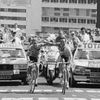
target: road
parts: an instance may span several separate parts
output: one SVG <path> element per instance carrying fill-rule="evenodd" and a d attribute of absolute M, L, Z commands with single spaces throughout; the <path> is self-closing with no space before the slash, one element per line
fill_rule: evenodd
<path fill-rule="evenodd" d="M 60 86 L 59 81 L 57 78 L 54 82 L 54 85 L 53 86 L 49 86 L 46 82 L 44 78 L 39 78 L 39 85 L 37 86 L 34 94 L 30 94 L 29 91 L 29 87 L 28 85 L 24 85 L 24 86 L 19 83 L 14 82 L 12 83 L 13 82 L 5 83 L 0 83 L 0 100 L 100 100 L 100 85 L 94 85 L 92 84 L 93 85 L 83 84 L 78 84 L 77 87 L 71 88 L 68 89 L 70 90 L 66 90 L 66 94 L 64 96 L 61 92 L 61 84 Z"/>

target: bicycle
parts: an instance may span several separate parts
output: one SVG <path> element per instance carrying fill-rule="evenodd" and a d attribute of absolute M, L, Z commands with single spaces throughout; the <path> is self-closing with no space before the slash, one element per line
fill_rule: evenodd
<path fill-rule="evenodd" d="M 31 62 L 30 66 L 29 64 L 28 72 L 29 76 L 28 75 L 29 79 L 30 83 L 29 81 L 30 88 L 30 93 L 34 93 L 35 88 L 36 84 L 36 80 L 38 76 L 38 67 L 36 62 Z"/>
<path fill-rule="evenodd" d="M 69 86 L 69 77 L 68 64 L 70 63 L 66 62 L 65 62 L 64 58 L 61 63 L 62 65 L 62 69 L 63 67 L 62 72 L 62 83 L 63 81 L 62 87 L 62 91 L 63 95 L 64 95 L 66 91 L 66 86 L 68 90 Z"/>

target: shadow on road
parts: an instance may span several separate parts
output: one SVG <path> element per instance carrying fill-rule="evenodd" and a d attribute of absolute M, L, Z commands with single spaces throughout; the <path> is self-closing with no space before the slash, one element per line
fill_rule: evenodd
<path fill-rule="evenodd" d="M 79 83 L 74 87 L 71 88 L 91 88 L 100 89 L 100 84 L 87 84 L 83 83 L 85 84 Z"/>
<path fill-rule="evenodd" d="M 0 82 L 0 87 L 5 86 L 16 86 L 21 85 L 21 82 Z"/>

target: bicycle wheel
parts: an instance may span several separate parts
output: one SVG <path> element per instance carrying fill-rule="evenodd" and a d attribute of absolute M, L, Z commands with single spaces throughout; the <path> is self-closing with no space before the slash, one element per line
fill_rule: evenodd
<path fill-rule="evenodd" d="M 62 89 L 62 93 L 65 94 L 66 90 L 66 71 L 64 69 L 63 74 L 63 84 Z"/>
<path fill-rule="evenodd" d="M 37 75 L 37 71 L 35 70 L 34 69 L 31 73 L 31 87 L 30 92 L 33 93 L 34 93 L 36 83 Z"/>

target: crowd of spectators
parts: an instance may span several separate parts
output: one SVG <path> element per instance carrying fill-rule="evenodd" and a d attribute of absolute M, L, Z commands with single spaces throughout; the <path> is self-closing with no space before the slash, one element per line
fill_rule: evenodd
<path fill-rule="evenodd" d="M 6 25 L 3 27 L 0 26 L 0 43 L 3 43 L 14 42 L 22 44 L 22 43 L 25 39 L 25 38 L 22 34 L 21 29 L 19 28 L 17 23 L 16 23 L 12 26 L 14 26 L 12 29 Z"/>

